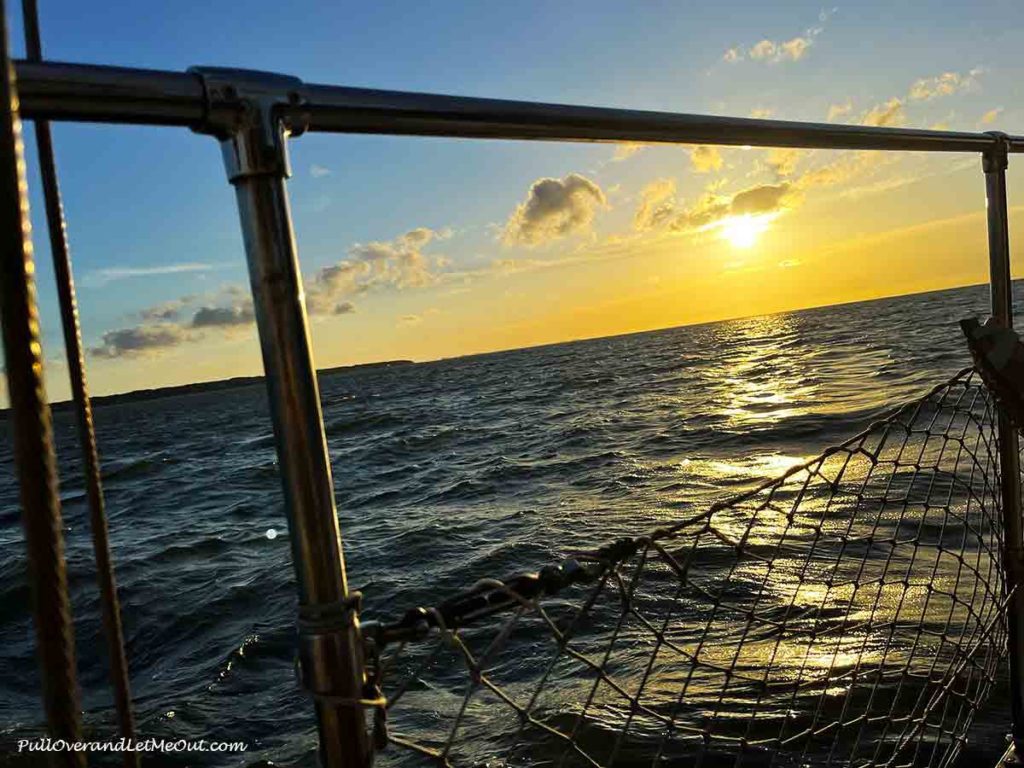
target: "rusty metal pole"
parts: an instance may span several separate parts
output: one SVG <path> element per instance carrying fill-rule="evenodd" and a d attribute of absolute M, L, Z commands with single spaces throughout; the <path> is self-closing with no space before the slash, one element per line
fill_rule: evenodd
<path fill-rule="evenodd" d="M 72 742 L 80 740 L 80 716 L 73 629 L 68 595 L 60 503 L 51 418 L 43 381 L 43 360 L 40 338 L 23 152 L 16 85 L 9 55 L 5 7 L 0 0 L 0 108 L 4 112 L 0 117 L 0 311 L 14 442 L 14 457 L 18 475 L 34 607 L 38 655 L 41 668 L 44 704 L 51 737 Z M 84 755 L 67 750 L 51 754 L 55 763 L 67 766 L 85 766 Z"/>
<path fill-rule="evenodd" d="M 135 738 L 128 665 L 124 647 L 123 631 L 113 561 L 111 555 L 100 464 L 86 375 L 74 281 L 49 121 L 37 119 L 34 123 L 49 236 L 54 267 L 70 381 L 90 516 L 90 527 L 96 564 L 96 575 L 101 598 L 101 615 L 110 668 L 110 676 L 120 735 L 132 743 Z M 42 49 L 36 0 L 22 0 L 28 59 L 32 61 L 42 61 Z M 138 752 L 126 750 L 121 756 L 125 768 L 139 765 Z"/>

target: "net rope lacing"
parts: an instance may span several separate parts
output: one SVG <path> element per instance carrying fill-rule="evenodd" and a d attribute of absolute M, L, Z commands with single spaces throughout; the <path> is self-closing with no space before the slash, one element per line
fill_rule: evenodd
<path fill-rule="evenodd" d="M 444 765 L 762 765 L 947 766 L 963 748 L 970 725 L 996 679 L 1006 633 L 996 405 L 970 368 L 923 396 L 878 419 L 861 433 L 747 492 L 642 535 L 569 556 L 560 564 L 504 580 L 484 579 L 448 601 L 409 611 L 396 623 L 367 622 L 369 686 L 377 748 L 396 745 L 377 759 L 417 765 L 416 756 Z"/>

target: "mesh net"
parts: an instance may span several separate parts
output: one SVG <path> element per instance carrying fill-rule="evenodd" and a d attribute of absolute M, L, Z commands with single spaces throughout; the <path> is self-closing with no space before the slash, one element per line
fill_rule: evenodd
<path fill-rule="evenodd" d="M 876 422 L 863 433 L 758 488 L 672 525 L 586 553 L 578 553 L 537 573 L 483 582 L 435 607 L 411 611 L 395 624 L 369 624 L 371 677 L 386 704 L 375 711 L 378 760 L 393 764 L 625 766 L 640 765 L 947 765 L 962 747 L 968 727 L 995 679 L 1005 639 L 996 411 L 992 400 L 971 371 L 964 371 L 933 391 Z"/>

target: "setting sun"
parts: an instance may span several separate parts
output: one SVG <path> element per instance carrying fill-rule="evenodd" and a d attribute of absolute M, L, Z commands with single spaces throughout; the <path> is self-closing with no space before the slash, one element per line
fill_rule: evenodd
<path fill-rule="evenodd" d="M 735 247 L 744 249 L 752 247 L 757 241 L 759 237 L 768 227 L 768 217 L 760 216 L 743 215 L 726 218 L 721 224 L 721 231 L 722 237 Z"/>

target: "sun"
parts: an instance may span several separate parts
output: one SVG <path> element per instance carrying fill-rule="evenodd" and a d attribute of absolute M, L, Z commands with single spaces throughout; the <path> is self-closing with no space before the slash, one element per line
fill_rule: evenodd
<path fill-rule="evenodd" d="M 736 248 L 748 249 L 755 245 L 759 237 L 768 227 L 768 217 L 747 215 L 726 217 L 720 224 L 721 236 Z"/>

